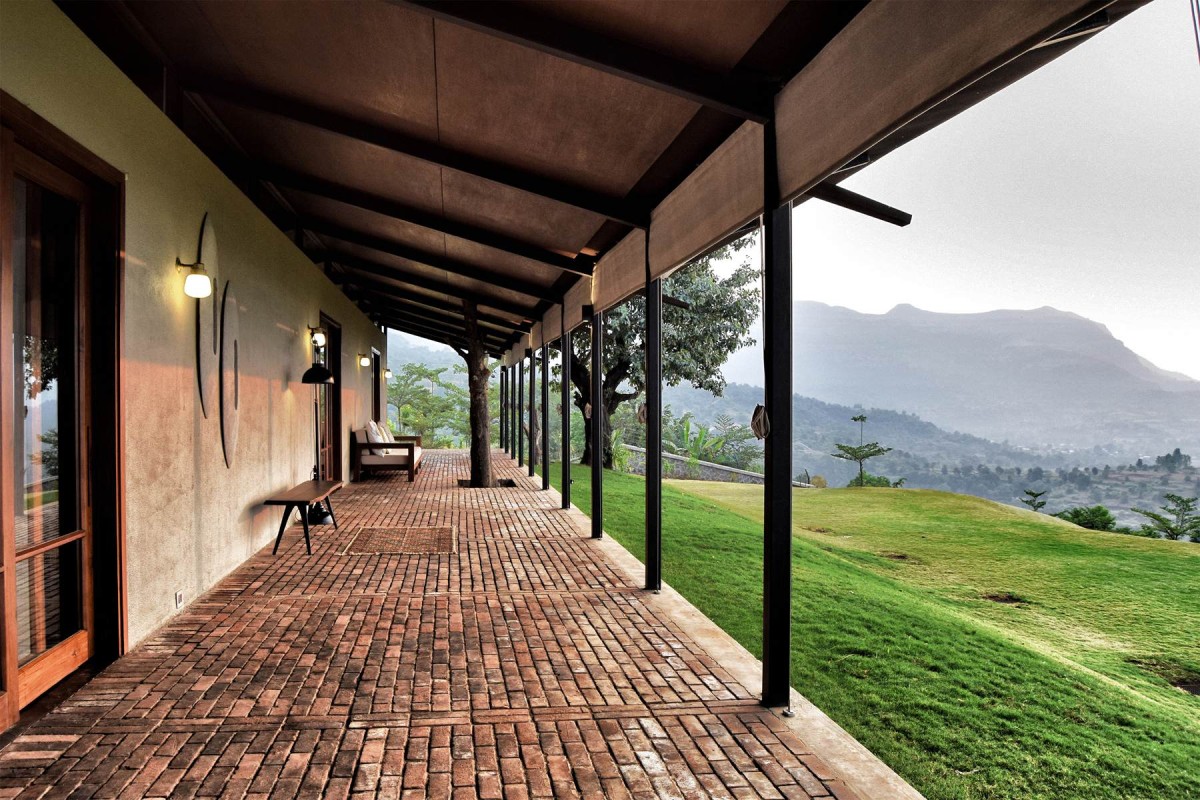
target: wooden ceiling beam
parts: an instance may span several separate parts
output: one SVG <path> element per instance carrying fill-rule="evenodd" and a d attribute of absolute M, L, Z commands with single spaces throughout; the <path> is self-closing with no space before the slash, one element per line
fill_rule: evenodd
<path fill-rule="evenodd" d="M 557 300 L 557 295 L 552 288 L 509 276 L 488 271 L 440 254 L 427 252 L 405 244 L 341 226 L 324 220 L 303 217 L 297 220 L 297 224 L 301 229 L 394 256 L 470 279 L 497 286 L 540 300 Z"/>
<path fill-rule="evenodd" d="M 355 284 L 354 294 L 371 303 L 372 307 L 388 307 L 393 314 L 408 315 L 435 325 L 466 325 L 466 320 L 455 314 L 435 308 L 424 308 L 417 306 L 411 301 L 384 293 L 375 289 L 361 287 Z M 486 326 L 486 331 L 501 338 L 510 336 L 517 331 L 516 327 L 495 325 L 479 319 L 480 326 Z"/>
<path fill-rule="evenodd" d="M 770 119 L 775 87 L 767 80 L 708 69 L 673 59 L 653 50 L 610 37 L 533 12 L 523 13 L 506 3 L 415 0 L 389 0 L 392 4 L 418 10 L 443 20 L 667 93 L 742 119 L 763 123 Z"/>
<path fill-rule="evenodd" d="M 463 300 L 470 300 L 477 304 L 515 315 L 524 320 L 531 322 L 540 316 L 533 307 L 522 307 L 496 297 L 450 285 L 444 282 L 408 273 L 396 268 L 336 250 L 307 253 L 314 262 L 332 262 L 340 265 L 346 269 L 375 275 L 429 291 Z"/>
<path fill-rule="evenodd" d="M 373 145 L 565 204 L 632 227 L 648 228 L 650 209 L 638 207 L 624 199 L 602 194 L 575 184 L 460 151 L 369 122 L 359 120 L 282 95 L 234 82 L 194 74 L 180 78 L 186 91 L 299 122 Z"/>
<path fill-rule="evenodd" d="M 531 260 L 550 267 L 588 277 L 593 273 L 595 259 L 584 255 L 570 256 L 506 235 L 468 224 L 451 220 L 440 214 L 428 212 L 406 204 L 282 166 L 258 161 L 245 161 L 244 172 L 259 180 L 343 203 Z"/>
<path fill-rule="evenodd" d="M 425 295 L 402 295 L 403 289 L 370 276 L 357 273 L 344 272 L 330 276 L 335 282 L 353 285 L 359 289 L 371 292 L 392 301 L 424 310 L 453 316 L 460 319 L 464 317 L 464 311 L 461 303 L 450 303 Z M 507 332 L 528 332 L 532 327 L 532 323 L 521 320 L 515 320 L 480 312 L 477 316 L 480 322 Z"/>

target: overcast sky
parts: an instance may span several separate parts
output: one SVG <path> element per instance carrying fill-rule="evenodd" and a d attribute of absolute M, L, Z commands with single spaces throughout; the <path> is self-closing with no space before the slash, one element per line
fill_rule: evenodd
<path fill-rule="evenodd" d="M 815 300 L 881 314 L 901 302 L 934 311 L 961 312 L 1052 306 L 1102 322 L 1131 349 L 1160 366 L 1200 379 L 1200 68 L 1187 0 L 1156 0 L 1050 64 L 898 150 L 844 182 L 846 187 L 914 214 L 911 226 L 899 228 L 812 200 L 795 211 L 795 299 Z"/>

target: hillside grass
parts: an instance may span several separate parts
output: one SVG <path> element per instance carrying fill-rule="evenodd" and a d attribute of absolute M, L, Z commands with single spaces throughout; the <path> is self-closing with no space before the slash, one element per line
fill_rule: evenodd
<path fill-rule="evenodd" d="M 1173 688 L 1166 679 L 1200 671 L 1199 547 L 1077 530 L 1065 523 L 969 497 L 925 490 L 796 490 L 794 519 L 792 684 L 932 800 L 956 798 L 1200 798 L 1200 699 Z M 761 655 L 761 487 L 669 480 L 664 487 L 664 579 L 756 655 Z M 605 473 L 605 530 L 641 559 L 644 554 L 643 480 L 636 476 Z M 572 500 L 587 514 L 590 502 L 588 469 L 575 467 Z M 996 603 L 983 595 L 1011 596 L 1017 603 Z"/>

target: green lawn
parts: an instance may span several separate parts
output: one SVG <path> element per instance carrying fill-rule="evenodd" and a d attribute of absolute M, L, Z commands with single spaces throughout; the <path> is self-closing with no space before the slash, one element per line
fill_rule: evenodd
<path fill-rule="evenodd" d="M 1200 699 L 1175 689 L 1163 678 L 1200 673 L 1200 546 L 1091 532 L 975 498 L 928 491 L 870 490 L 796 491 L 792 683 L 932 800 L 947 798 L 1200 798 Z M 761 653 L 761 486 L 669 481 L 664 488 L 664 579 L 749 649 Z M 643 481 L 635 476 L 605 473 L 606 530 L 639 558 L 643 552 Z M 572 501 L 587 513 L 589 504 L 587 469 L 576 467 Z M 1006 593 L 1022 601 L 1006 605 L 982 597 Z"/>

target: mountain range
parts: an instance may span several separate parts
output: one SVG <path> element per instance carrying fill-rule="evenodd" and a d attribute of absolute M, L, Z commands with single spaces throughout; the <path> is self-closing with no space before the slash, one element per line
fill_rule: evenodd
<path fill-rule="evenodd" d="M 885 314 L 867 314 L 805 300 L 794 306 L 794 386 L 796 394 L 836 404 L 892 409 L 914 413 L 940 427 L 1028 447 L 1061 451 L 1101 448 L 1115 456 L 1134 458 L 1179 447 L 1200 451 L 1200 381 L 1156 367 L 1118 341 L 1105 326 L 1075 314 L 1047 307 L 1031 310 L 1003 310 L 970 314 L 935 313 L 900 304 Z M 761 350 L 753 348 L 737 353 L 722 369 L 729 382 L 762 384 Z"/>

